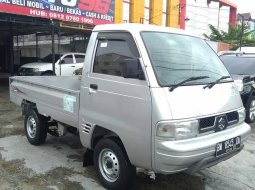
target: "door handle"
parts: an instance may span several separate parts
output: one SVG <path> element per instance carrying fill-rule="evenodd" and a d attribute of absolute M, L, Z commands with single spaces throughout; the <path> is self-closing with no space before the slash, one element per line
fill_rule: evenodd
<path fill-rule="evenodd" d="M 97 90 L 98 89 L 98 85 L 96 84 L 90 84 L 90 88 L 94 90 Z"/>
<path fill-rule="evenodd" d="M 92 93 L 96 93 L 98 88 L 97 84 L 90 84 L 89 92 L 90 96 Z"/>
<path fill-rule="evenodd" d="M 74 67 L 76 66 L 72 66 L 70 67 Z"/>

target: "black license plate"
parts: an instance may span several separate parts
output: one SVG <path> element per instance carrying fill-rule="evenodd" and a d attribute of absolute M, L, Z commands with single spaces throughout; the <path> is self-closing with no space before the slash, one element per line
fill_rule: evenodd
<path fill-rule="evenodd" d="M 220 142 L 216 144 L 216 157 L 226 154 L 239 148 L 240 148 L 241 144 L 241 138 L 239 135 L 238 137 L 232 138 L 222 142 Z"/>

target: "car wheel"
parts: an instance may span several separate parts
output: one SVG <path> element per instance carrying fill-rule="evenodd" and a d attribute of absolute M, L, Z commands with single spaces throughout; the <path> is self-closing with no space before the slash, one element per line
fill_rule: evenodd
<path fill-rule="evenodd" d="M 98 142 L 94 150 L 94 163 L 97 173 L 97 174 L 103 185 L 105 187 L 108 189 L 118 190 L 121 189 L 125 189 L 132 183 L 132 179 L 133 179 L 136 173 L 136 171 L 135 167 L 131 165 L 125 153 L 121 147 L 114 140 L 110 139 L 102 139 L 102 140 Z"/>
<path fill-rule="evenodd" d="M 47 122 L 44 116 L 41 115 L 36 111 L 32 109 L 29 109 L 26 114 L 25 116 L 24 125 L 26 136 L 29 142 L 33 145 L 39 145 L 45 142 L 47 135 Z"/>
<path fill-rule="evenodd" d="M 251 96 L 248 101 L 247 103 L 246 110 L 246 121 L 247 123 L 251 123 L 255 121 L 255 96 Z"/>
<path fill-rule="evenodd" d="M 45 72 L 40 75 L 42 76 L 53 76 L 53 73 L 51 72 Z"/>

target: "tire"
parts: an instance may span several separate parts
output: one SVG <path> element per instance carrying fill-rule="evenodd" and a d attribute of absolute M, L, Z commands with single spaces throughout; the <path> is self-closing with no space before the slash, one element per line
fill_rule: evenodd
<path fill-rule="evenodd" d="M 29 109 L 26 114 L 25 116 L 24 125 L 26 136 L 29 142 L 33 145 L 39 145 L 44 143 L 46 139 L 47 135 L 47 123 L 46 118 L 38 113 L 34 110 L 33 109 Z"/>
<path fill-rule="evenodd" d="M 251 96 L 248 100 L 246 104 L 246 120 L 244 120 L 248 123 L 253 123 L 255 120 L 255 96 Z"/>
<path fill-rule="evenodd" d="M 97 173 L 98 177 L 101 181 L 104 187 L 108 189 L 115 190 L 127 189 L 132 183 L 134 176 L 135 178 L 136 172 L 136 168 L 130 164 L 125 152 L 124 153 L 123 148 L 116 143 L 118 142 L 111 139 L 109 139 L 105 138 L 98 142 L 94 150 L 93 158 L 95 168 L 96 168 Z"/>
<path fill-rule="evenodd" d="M 53 76 L 53 73 L 51 72 L 45 72 L 40 75 L 42 76 Z"/>

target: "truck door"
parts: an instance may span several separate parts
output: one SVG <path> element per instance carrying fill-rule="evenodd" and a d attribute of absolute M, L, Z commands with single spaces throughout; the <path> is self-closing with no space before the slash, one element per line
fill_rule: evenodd
<path fill-rule="evenodd" d="M 123 60 L 128 59 L 136 59 L 140 58 L 138 49 L 132 36 L 128 32 L 118 33 L 114 33 L 99 33 L 97 37 L 97 42 L 94 54 L 94 59 L 91 65 L 90 71 L 82 76 L 86 78 L 81 88 L 80 119 L 80 135 L 83 145 L 88 145 L 87 139 L 89 139 L 86 133 L 83 129 L 84 126 L 100 126 L 116 133 L 121 139 L 124 145 L 130 160 L 132 164 L 146 168 L 151 167 L 151 97 L 148 83 L 145 79 L 133 78 L 124 78 L 122 64 Z"/>

